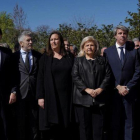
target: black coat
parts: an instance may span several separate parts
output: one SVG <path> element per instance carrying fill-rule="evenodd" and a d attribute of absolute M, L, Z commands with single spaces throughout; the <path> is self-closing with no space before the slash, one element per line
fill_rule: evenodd
<path fill-rule="evenodd" d="M 59 112 L 60 114 L 58 107 L 58 101 L 55 89 L 55 84 L 53 79 L 52 68 L 52 63 L 53 57 L 45 54 L 41 57 L 39 65 L 39 70 L 37 80 L 37 99 L 44 99 L 45 103 L 45 109 L 41 109 L 43 108 L 39 107 L 39 124 L 40 130 L 44 130 L 48 128 L 50 125 L 51 124 L 58 124 L 60 123 L 59 116 L 60 118 Z M 72 59 L 69 55 L 65 55 L 67 56 L 64 56 L 67 62 L 71 67 L 72 69 L 73 61 L 73 57 Z M 70 78 L 68 82 L 67 80 L 67 83 L 63 83 L 61 84 L 67 85 L 71 85 L 72 81 Z M 67 117 L 70 118 L 70 111 L 71 111 L 69 108 L 69 114 L 67 114 Z M 67 104 L 68 100 L 66 99 L 63 104 Z M 62 92 L 66 92 L 67 94 L 67 88 Z M 66 125 L 71 121 L 69 120 L 68 120 Z"/>
<path fill-rule="evenodd" d="M 0 65 L 0 101 L 3 101 L 4 105 L 5 103 L 8 104 L 10 93 L 10 89 L 11 87 L 10 85 L 11 73 L 12 75 L 11 70 L 12 67 L 10 59 L 11 57 L 12 51 L 10 49 L 2 47 L 0 47 L 0 54 L 1 52 L 0 58 L 1 56 Z"/>
<path fill-rule="evenodd" d="M 74 104 L 85 105 L 89 105 L 87 106 L 93 105 L 93 98 L 88 94 L 83 90 L 90 87 L 92 89 L 101 88 L 105 90 L 99 95 L 95 98 L 95 102 L 98 103 L 105 103 L 109 97 L 109 92 L 107 92 L 107 87 L 109 88 L 111 80 L 111 73 L 110 68 L 104 57 L 97 57 L 91 70 L 88 60 L 86 60 L 85 56 L 81 57 L 77 57 L 75 60 L 72 72 L 72 77 L 74 84 L 73 98 L 73 102 Z"/>

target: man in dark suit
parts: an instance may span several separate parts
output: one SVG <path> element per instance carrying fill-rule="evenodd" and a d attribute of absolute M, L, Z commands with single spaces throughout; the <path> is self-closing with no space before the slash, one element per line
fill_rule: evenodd
<path fill-rule="evenodd" d="M 10 76 L 10 68 L 11 70 L 10 63 L 10 57 L 12 53 L 10 49 L 2 47 L 0 47 L 0 139 L 4 140 L 8 140 L 8 127 L 9 129 L 8 122 L 8 103 L 10 95 L 10 80 L 9 82 Z M 2 34 L 1 29 L 0 30 L 0 39 Z M 12 98 L 12 95 L 11 96 Z"/>
<path fill-rule="evenodd" d="M 36 98 L 36 80 L 38 68 L 38 62 L 41 55 L 40 53 L 34 50 L 32 50 L 32 33 L 29 31 L 23 31 L 19 37 L 18 38 L 18 39 L 21 49 L 13 54 L 12 61 L 13 59 L 13 71 L 14 75 L 13 80 L 13 84 L 14 84 L 11 92 L 16 94 L 17 104 L 16 108 L 17 120 L 17 140 L 37 140 L 38 138 L 38 124 L 37 115 L 38 111 L 37 110 L 38 108 Z"/>
<path fill-rule="evenodd" d="M 115 85 L 112 102 L 112 127 L 111 132 L 112 130 L 112 135 L 111 140 L 132 140 L 133 128 L 134 130 L 133 121 L 133 115 L 135 99 L 136 99 L 137 90 L 136 86 L 140 77 L 140 65 L 137 56 L 137 52 L 132 44 L 132 43 L 127 41 L 128 34 L 129 30 L 124 26 L 120 25 L 114 29 L 114 33 L 116 40 L 116 44 L 113 46 L 105 50 L 105 55 L 111 67 L 114 77 Z"/>

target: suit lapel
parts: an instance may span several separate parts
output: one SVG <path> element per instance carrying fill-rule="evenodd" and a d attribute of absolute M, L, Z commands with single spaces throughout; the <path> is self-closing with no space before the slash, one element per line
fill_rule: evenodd
<path fill-rule="evenodd" d="M 83 69 L 89 71 L 90 69 L 85 56 L 82 58 L 81 64 L 83 65 Z"/>
<path fill-rule="evenodd" d="M 5 60 L 5 55 L 1 50 L 1 65 L 0 63 L 1 67 L 0 65 L 1 69 Z"/>
<path fill-rule="evenodd" d="M 46 65 L 47 63 L 46 68 L 46 70 L 49 72 L 47 73 L 52 73 L 52 61 L 53 57 L 52 56 L 48 56 L 47 59 Z M 51 75 L 53 74 L 49 75 L 50 76 L 53 76 Z M 51 78 L 52 78 L 53 77 L 51 77 Z"/>
<path fill-rule="evenodd" d="M 116 66 L 118 64 L 121 69 L 122 65 L 119 57 L 118 52 L 115 45 L 114 47 L 113 45 L 112 50 L 112 58 L 116 58 L 113 60 L 116 60 L 115 64 L 116 62 Z"/>
<path fill-rule="evenodd" d="M 130 45 L 129 41 L 128 40 L 125 44 L 126 44 L 125 49 L 125 57 L 123 67 L 124 67 L 127 62 L 129 55 L 130 57 L 131 50 L 135 49 Z"/>
<path fill-rule="evenodd" d="M 19 54 L 18 58 L 19 57 L 18 61 L 19 59 L 19 67 L 21 71 L 29 73 L 28 72 L 28 71 L 22 58 L 22 56 L 20 52 L 20 50 L 18 56 Z"/>
<path fill-rule="evenodd" d="M 129 52 L 126 48 L 125 51 L 125 57 L 124 62 L 122 68 L 123 68 L 127 60 L 127 59 Z"/>
<path fill-rule="evenodd" d="M 91 76 L 92 74 L 92 80 L 90 82 L 90 87 L 94 87 L 95 89 L 95 81 L 94 83 L 95 79 L 95 76 L 96 72 L 95 63 L 94 65 L 90 67 L 89 62 L 87 61 L 85 56 L 84 56 L 81 61 L 81 65 L 83 66 L 83 72 L 84 74 L 86 70 L 89 76 L 90 75 Z M 90 78 L 91 78 L 91 77 L 90 76 Z"/>

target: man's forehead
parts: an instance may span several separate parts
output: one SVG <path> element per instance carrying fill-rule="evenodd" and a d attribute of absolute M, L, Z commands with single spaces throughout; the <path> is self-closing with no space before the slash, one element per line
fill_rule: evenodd
<path fill-rule="evenodd" d="M 139 43 L 139 41 L 134 41 L 134 43 Z"/>
<path fill-rule="evenodd" d="M 127 31 L 121 29 L 117 29 L 117 32 L 123 32 L 127 33 Z"/>
<path fill-rule="evenodd" d="M 32 37 L 27 35 L 28 36 L 24 36 L 24 39 L 32 39 Z"/>

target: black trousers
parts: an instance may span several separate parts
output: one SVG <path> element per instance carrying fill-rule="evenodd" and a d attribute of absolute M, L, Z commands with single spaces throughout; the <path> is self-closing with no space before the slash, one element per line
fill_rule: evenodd
<path fill-rule="evenodd" d="M 51 124 L 50 127 L 45 130 L 40 130 L 41 136 L 41 140 L 79 140 L 78 133 L 78 126 L 74 123 L 70 123 L 67 127 L 61 126 L 63 125 L 55 124 Z"/>
<path fill-rule="evenodd" d="M 15 140 L 15 131 L 16 133 L 15 128 L 15 124 L 16 120 L 15 115 L 15 109 L 14 111 L 15 107 L 15 103 L 11 105 L 9 104 L 5 104 L 1 102 L 0 103 L 0 140 Z"/>
<path fill-rule="evenodd" d="M 103 138 L 103 132 L 104 122 L 104 118 L 105 106 L 99 107 L 98 105 L 94 105 L 90 107 L 86 107 L 78 105 L 75 105 L 75 109 L 78 121 L 79 121 L 79 128 L 80 140 L 102 140 Z"/>
<path fill-rule="evenodd" d="M 1 100 L 0 102 L 0 139 L 3 140 L 8 140 L 8 121 L 7 123 L 8 119 L 7 121 L 7 115 L 6 115 L 8 110 L 5 109 L 7 108 L 6 105 L 5 106 Z"/>
<path fill-rule="evenodd" d="M 17 103 L 16 111 L 17 127 L 16 131 L 17 135 L 17 140 L 38 140 L 38 108 L 37 101 L 32 97 L 30 92 L 29 92 L 26 98 L 18 100 Z"/>
<path fill-rule="evenodd" d="M 118 92 L 116 92 L 113 96 L 112 101 L 112 105 L 111 103 L 112 108 L 111 125 L 111 129 L 110 133 L 111 131 L 110 139 L 113 140 L 131 140 L 133 139 L 134 129 L 134 108 L 135 110 L 134 104 L 135 102 L 130 100 L 130 98 L 128 101 L 128 98 L 120 96 Z"/>

